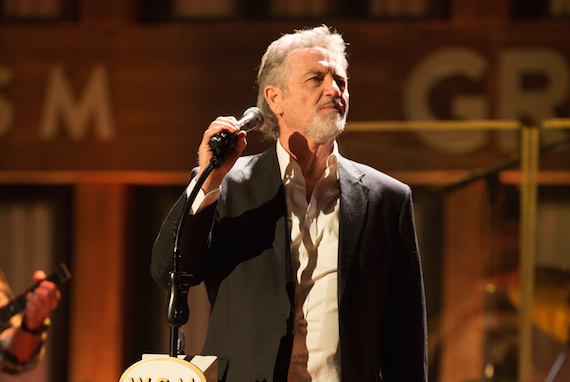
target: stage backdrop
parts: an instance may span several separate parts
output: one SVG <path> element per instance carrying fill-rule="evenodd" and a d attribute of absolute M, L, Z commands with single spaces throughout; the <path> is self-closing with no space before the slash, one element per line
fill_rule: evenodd
<path fill-rule="evenodd" d="M 255 104 L 256 92 L 255 84 L 256 70 L 266 45 L 281 34 L 302 26 L 297 23 L 230 22 L 226 23 L 207 22 L 182 24 L 99 26 L 95 28 L 78 28 L 75 24 L 2 25 L 0 36 L 0 170 L 110 170 L 187 171 L 195 162 L 197 145 L 209 122 L 219 115 L 240 115 L 247 108 Z M 569 24 L 560 22 L 491 22 L 487 25 L 454 25 L 448 21 L 410 22 L 339 22 L 334 24 L 349 43 L 351 108 L 349 122 L 403 120 L 470 119 L 516 119 L 528 124 L 539 124 L 544 119 L 570 116 L 569 91 L 570 65 Z M 396 137 L 386 133 L 351 133 L 350 125 L 341 139 L 341 153 L 384 169 L 408 168 L 410 159 L 417 170 L 425 168 L 473 168 L 496 160 L 517 147 L 517 134 L 418 132 Z M 253 133 L 248 152 L 258 151 L 268 144 Z"/>

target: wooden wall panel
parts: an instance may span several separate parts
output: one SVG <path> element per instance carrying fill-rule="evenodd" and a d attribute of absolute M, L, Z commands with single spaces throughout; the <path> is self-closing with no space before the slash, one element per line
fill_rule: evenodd
<path fill-rule="evenodd" d="M 304 22 L 195 22 L 180 24 L 139 25 L 87 24 L 82 27 L 73 24 L 37 25 L 1 25 L 0 31 L 0 168 L 14 170 L 110 170 L 187 171 L 195 162 L 197 147 L 203 130 L 218 115 L 239 115 L 256 101 L 255 83 L 256 69 L 267 44 L 283 33 L 302 27 Z M 483 117 L 493 119 L 500 118 L 500 55 L 507 49 L 548 49 L 561 56 L 570 72 L 570 49 L 566 37 L 570 32 L 570 24 L 549 22 L 472 23 L 460 24 L 441 20 L 391 23 L 338 21 L 330 23 L 341 31 L 349 43 L 351 110 L 349 121 L 405 120 L 408 116 L 404 107 L 406 97 L 419 90 L 407 87 L 411 74 L 420 63 L 436 51 L 453 47 L 466 48 L 476 53 L 487 67 L 482 77 L 470 85 L 463 80 L 442 82 L 434 91 L 432 103 L 440 118 L 454 118 L 449 109 L 454 96 L 465 94 L 482 95 L 488 111 Z M 348 131 L 340 137 L 342 151 L 345 155 L 381 168 L 397 170 L 412 166 L 419 170 L 430 168 L 472 168 L 495 161 L 502 155 L 491 135 L 486 146 L 463 156 L 433 152 L 414 134 L 394 136 L 380 133 L 353 133 Z M 79 127 L 63 120 L 58 122 L 55 135 L 49 139 L 42 138 L 41 126 L 46 102 L 58 93 L 49 93 L 49 80 L 57 68 L 62 70 L 74 97 L 76 111 L 96 68 L 104 68 L 105 98 L 110 103 L 112 136 L 102 139 L 96 135 L 97 123 L 92 117 L 86 123 L 84 135 L 74 139 L 68 131 Z M 564 101 L 553 111 L 559 116 L 570 116 L 570 102 Z M 248 152 L 258 151 L 268 145 L 253 135 Z M 1 124 L 10 111 L 13 115 L 13 123 Z"/>

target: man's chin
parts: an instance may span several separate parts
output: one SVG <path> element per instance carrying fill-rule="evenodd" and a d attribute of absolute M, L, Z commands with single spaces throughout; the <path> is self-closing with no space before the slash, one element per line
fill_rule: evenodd
<path fill-rule="evenodd" d="M 336 108 L 332 107 L 326 107 L 328 108 L 324 108 L 319 111 L 320 115 L 321 118 L 326 119 L 342 118 L 343 115 L 341 111 Z"/>
<path fill-rule="evenodd" d="M 344 130 L 345 120 L 340 114 L 337 109 L 327 109 L 328 111 L 318 114 L 307 128 L 307 133 L 316 143 L 321 144 L 335 139 Z M 324 108 L 319 111 L 324 111 Z"/>
<path fill-rule="evenodd" d="M 344 128 L 344 124 L 341 125 L 329 126 L 325 129 L 322 129 L 317 131 L 313 130 L 309 130 L 308 133 L 309 135 L 316 143 L 321 144 L 328 142 L 335 139 L 343 132 Z"/>

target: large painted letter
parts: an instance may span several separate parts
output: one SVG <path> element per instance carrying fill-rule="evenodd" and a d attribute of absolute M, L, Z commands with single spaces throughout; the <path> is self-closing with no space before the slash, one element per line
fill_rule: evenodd
<path fill-rule="evenodd" d="M 509 49 L 502 53 L 500 60 L 500 94 L 499 113 L 501 118 L 522 120 L 526 124 L 540 125 L 543 120 L 556 117 L 556 108 L 562 105 L 568 98 L 569 77 L 568 62 L 558 53 L 552 50 L 544 48 L 527 49 Z M 499 144 L 506 152 L 518 148 L 519 135 L 511 132 L 500 132 Z M 554 131 L 542 131 L 541 138 L 543 143 L 564 138 L 568 132 Z M 539 78 L 539 86 L 525 86 L 525 78 L 532 77 Z"/>
<path fill-rule="evenodd" d="M 420 62 L 410 75 L 405 91 L 404 110 L 408 119 L 413 120 L 433 120 L 437 119 L 430 107 L 429 101 L 431 94 L 436 86 L 444 80 L 456 76 L 461 76 L 473 81 L 482 81 L 487 69 L 486 60 L 478 53 L 470 49 L 458 47 L 439 50 Z M 463 154 L 479 149 L 487 143 L 487 135 L 482 131 L 435 131 L 418 131 L 417 134 L 426 145 L 443 152 L 453 154 Z M 454 98 L 451 104 L 451 112 L 454 117 L 465 119 L 485 119 L 488 113 L 486 101 L 483 96 L 462 95 Z"/>
<path fill-rule="evenodd" d="M 72 140 L 80 140 L 84 138 L 90 122 L 94 129 L 95 137 L 100 140 L 108 140 L 114 136 L 114 128 L 107 70 L 103 65 L 99 65 L 94 68 L 88 80 L 82 95 L 79 99 L 75 99 L 72 89 L 61 65 L 55 65 L 49 73 L 46 96 L 40 120 L 40 137 L 46 140 L 53 140 L 57 135 L 60 123 L 66 128 Z"/>
<path fill-rule="evenodd" d="M 500 100 L 500 117 L 508 119 L 519 119 L 525 117 L 535 123 L 539 123 L 545 119 L 555 117 L 555 110 L 567 99 L 569 82 L 568 63 L 559 53 L 548 49 L 538 48 L 536 49 L 510 49 L 502 53 L 500 64 L 500 79 L 501 83 Z M 545 78 L 541 87 L 524 87 L 524 77 L 533 75 Z"/>

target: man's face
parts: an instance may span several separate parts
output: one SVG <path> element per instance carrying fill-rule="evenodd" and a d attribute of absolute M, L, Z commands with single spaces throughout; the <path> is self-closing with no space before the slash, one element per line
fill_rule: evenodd
<path fill-rule="evenodd" d="M 283 93 L 282 102 L 282 122 L 280 127 L 289 133 L 298 132 L 320 144 L 335 138 L 341 133 L 344 128 L 348 111 L 349 96 L 347 75 L 336 57 L 328 51 L 321 48 L 309 48 L 294 52 L 287 59 L 289 74 Z"/>

